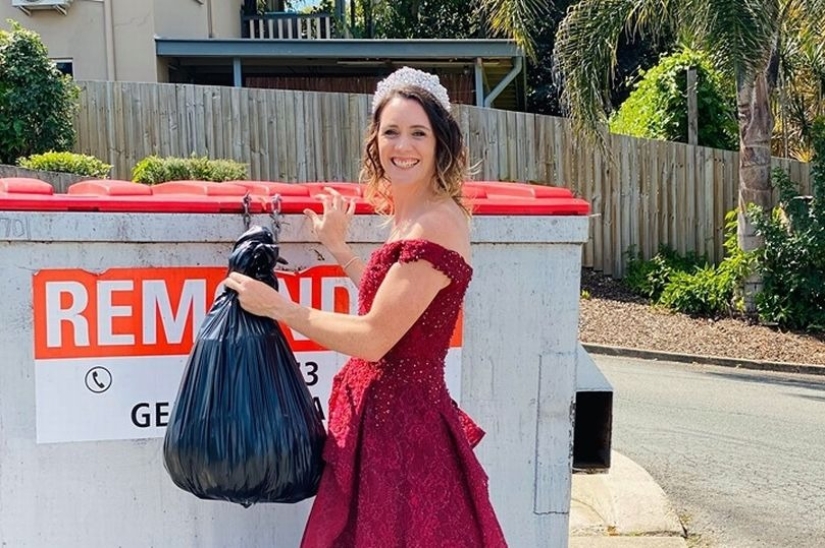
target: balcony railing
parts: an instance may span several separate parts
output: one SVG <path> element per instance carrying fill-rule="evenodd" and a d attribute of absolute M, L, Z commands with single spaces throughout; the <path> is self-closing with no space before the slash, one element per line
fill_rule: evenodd
<path fill-rule="evenodd" d="M 302 14 L 275 12 L 261 14 L 241 16 L 242 34 L 243 38 L 264 39 L 305 39 L 310 40 L 335 38 L 335 26 L 333 14 Z"/>

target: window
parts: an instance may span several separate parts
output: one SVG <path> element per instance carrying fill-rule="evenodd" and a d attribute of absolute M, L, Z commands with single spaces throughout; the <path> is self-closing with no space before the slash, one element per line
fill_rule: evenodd
<path fill-rule="evenodd" d="M 53 59 L 57 67 L 62 73 L 66 75 L 73 76 L 73 59 Z"/>

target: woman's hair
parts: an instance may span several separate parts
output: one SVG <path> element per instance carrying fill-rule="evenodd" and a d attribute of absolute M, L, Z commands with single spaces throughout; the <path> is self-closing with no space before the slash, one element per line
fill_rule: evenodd
<path fill-rule="evenodd" d="M 392 214 L 393 207 L 385 172 L 381 164 L 378 149 L 378 137 L 381 115 L 386 104 L 394 97 L 400 97 L 418 102 L 426 113 L 436 140 L 434 190 L 437 196 L 451 197 L 469 217 L 470 213 L 462 198 L 462 187 L 465 179 L 468 175 L 467 155 L 462 132 L 456 120 L 428 91 L 416 86 L 403 86 L 389 92 L 374 109 L 368 129 L 360 178 L 361 182 L 366 185 L 365 196 L 378 214 Z"/>

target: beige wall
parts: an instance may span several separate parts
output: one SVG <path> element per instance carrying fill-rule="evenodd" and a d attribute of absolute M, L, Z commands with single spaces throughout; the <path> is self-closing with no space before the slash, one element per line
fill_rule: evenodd
<path fill-rule="evenodd" d="M 167 80 L 166 61 L 156 59 L 154 35 L 170 38 L 208 38 L 207 12 L 207 2 L 213 2 L 213 22 L 216 37 L 228 38 L 239 36 L 239 0 L 155 0 L 75 0 L 68 6 L 66 16 L 54 10 L 33 10 L 29 16 L 11 5 L 11 0 L 0 0 L 0 22 L 10 18 L 19 22 L 22 26 L 38 33 L 48 49 L 51 58 L 72 59 L 75 78 L 79 80 L 113 80 L 154 82 Z M 106 18 L 105 1 L 111 7 L 111 30 Z M 111 39 L 107 41 L 107 34 L 111 31 Z"/>
<path fill-rule="evenodd" d="M 23 27 L 39 33 L 48 50 L 50 57 L 72 59 L 75 78 L 82 80 L 106 80 L 106 48 L 103 4 L 89 1 L 76 1 L 69 6 L 67 16 L 52 10 L 42 10 L 32 11 L 30 16 L 12 6 L 10 0 L 4 1 L 0 0 L 0 18 L 3 28 L 9 28 L 5 21 L 10 18 L 19 22 Z"/>
<path fill-rule="evenodd" d="M 224 39 L 241 37 L 240 14 L 242 2 L 239 0 L 204 0 L 212 3 L 213 27 L 214 38 L 220 38 Z"/>
<path fill-rule="evenodd" d="M 155 52 L 153 6 L 151 2 L 130 0 L 112 0 L 113 31 L 115 55 L 115 73 L 114 80 L 120 80 L 144 82 L 157 82 L 157 64 Z M 171 2 L 180 2 L 186 0 L 167 0 Z"/>
<path fill-rule="evenodd" d="M 206 2 L 210 0 L 203 0 L 203 4 L 196 0 L 154 0 L 154 33 L 160 37 L 169 38 L 207 38 L 207 7 Z M 151 3 L 144 0 L 137 2 L 133 0 L 125 0 L 134 3 Z M 226 0 L 211 0 L 213 2 L 229 3 Z"/>
<path fill-rule="evenodd" d="M 168 38 L 193 38 L 204 39 L 210 37 L 210 29 L 213 38 L 240 38 L 240 12 L 242 4 L 242 0 L 154 0 L 155 8 L 155 32 L 158 36 Z M 211 10 L 211 19 L 209 15 Z"/>

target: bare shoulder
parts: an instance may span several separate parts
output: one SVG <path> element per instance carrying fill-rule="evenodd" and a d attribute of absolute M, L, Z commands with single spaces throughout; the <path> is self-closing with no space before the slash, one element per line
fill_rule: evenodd
<path fill-rule="evenodd" d="M 444 247 L 455 251 L 462 255 L 469 264 L 470 260 L 470 225 L 466 216 L 451 199 L 440 202 L 420 216 L 416 223 L 415 232 L 411 237 L 419 238 L 431 241 Z"/>

